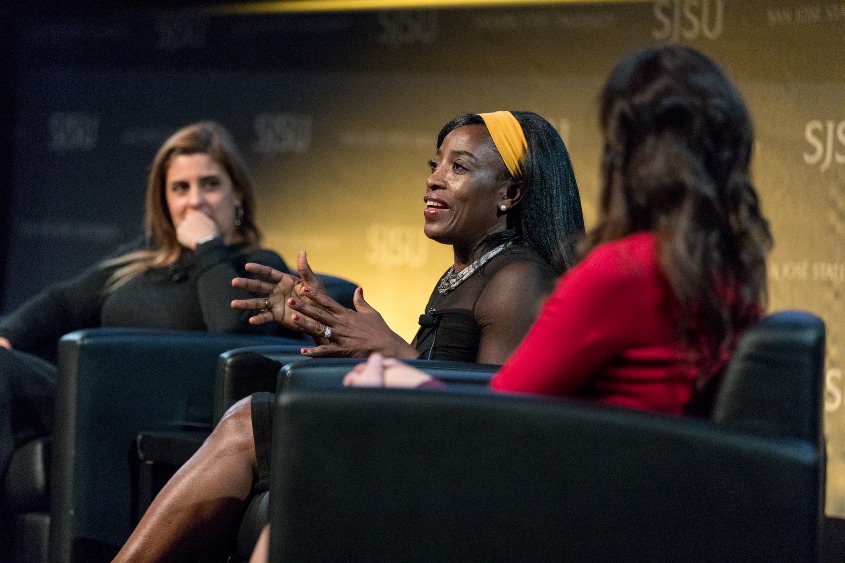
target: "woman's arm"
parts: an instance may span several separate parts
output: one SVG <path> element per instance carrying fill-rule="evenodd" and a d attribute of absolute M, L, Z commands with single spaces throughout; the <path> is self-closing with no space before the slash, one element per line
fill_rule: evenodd
<path fill-rule="evenodd" d="M 298 255 L 297 265 L 300 277 L 293 276 L 256 264 L 249 264 L 246 269 L 264 279 L 260 280 L 241 278 L 232 279 L 232 285 L 267 296 L 231 301 L 231 308 L 259 311 L 248 320 L 253 324 L 262 324 L 274 321 L 290 329 L 304 332 L 313 336 L 318 346 L 304 350 L 304 354 L 313 357 L 364 357 L 373 352 L 380 352 L 389 357 L 416 358 L 418 353 L 398 335 L 389 328 L 379 313 L 364 301 L 362 288 L 358 288 L 353 297 L 354 310 L 347 309 L 326 294 L 321 282 L 313 272 L 304 251 Z M 330 337 L 326 338 L 327 326 L 330 330 Z"/>
<path fill-rule="evenodd" d="M 546 303 L 527 336 L 508 361 L 492 380 L 494 390 L 565 396 L 577 394 L 597 372 L 638 339 L 639 332 L 646 331 L 649 320 L 657 314 L 660 293 L 654 264 L 627 256 L 615 249 L 599 247 L 584 261 L 564 276 Z"/>
<path fill-rule="evenodd" d="M 477 363 L 503 364 L 511 355 L 528 332 L 542 307 L 544 301 L 554 288 L 555 280 L 551 271 L 540 264 L 526 261 L 512 263 L 502 269 L 489 281 L 476 303 L 474 315 L 481 329 L 481 336 L 477 359 Z"/>
<path fill-rule="evenodd" d="M 113 269 L 103 269 L 99 264 L 90 268 L 78 276 L 51 286 L 26 301 L 0 323 L 0 336 L 4 337 L 16 350 L 31 351 L 55 342 L 63 335 L 74 330 L 98 326 L 103 299 L 103 289 Z"/>

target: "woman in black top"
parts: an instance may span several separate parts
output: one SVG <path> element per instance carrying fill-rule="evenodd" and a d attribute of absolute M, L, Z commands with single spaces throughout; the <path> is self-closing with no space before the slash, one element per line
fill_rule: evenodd
<path fill-rule="evenodd" d="M 574 262 L 574 243 L 584 229 L 580 201 L 568 154 L 561 137 L 544 118 L 530 112 L 496 112 L 492 114 L 467 114 L 448 123 L 440 132 L 424 199 L 425 235 L 454 248 L 454 263 L 434 288 L 419 334 L 410 345 L 390 329 L 379 314 L 364 301 L 361 287 L 354 294 L 354 310 L 344 308 L 325 295 L 301 252 L 298 262 L 299 279 L 259 264 L 248 265 L 247 270 L 269 281 L 234 279 L 233 285 L 267 296 L 236 301 L 231 305 L 242 310 L 261 310 L 249 321 L 259 326 L 271 321 L 316 336 L 317 347 L 302 350 L 308 356 L 365 356 L 374 350 L 391 357 L 408 358 L 457 359 L 487 363 L 502 363 L 524 336 L 559 275 Z M 198 546 L 218 537 L 237 516 L 250 492 L 265 487 L 269 468 L 268 448 L 272 394 L 257 394 L 233 406 L 203 446 L 162 490 L 115 561 L 151 561 L 184 559 Z"/>
<path fill-rule="evenodd" d="M 245 263 L 260 260 L 284 271 L 287 265 L 276 253 L 259 247 L 261 234 L 254 220 L 255 201 L 247 171 L 228 132 L 214 122 L 202 122 L 180 129 L 163 144 L 152 163 L 147 189 L 144 240 L 120 249 L 113 257 L 101 262 L 79 276 L 56 285 L 35 296 L 0 322 L 0 479 L 13 449 L 31 439 L 51 433 L 56 373 L 56 366 L 28 352 L 51 346 L 65 333 L 84 328 L 108 326 L 223 332 L 280 333 L 280 327 L 249 325 L 247 311 L 233 311 L 228 305 L 232 299 L 249 297 L 248 291 L 230 286 L 231 277 L 246 275 Z"/>
<path fill-rule="evenodd" d="M 364 356 L 377 351 L 387 357 L 443 359 L 502 364 L 529 329 L 546 295 L 553 289 L 556 278 L 574 263 L 574 245 L 584 228 L 579 195 L 567 150 L 560 136 L 544 118 L 531 112 L 497 112 L 490 114 L 466 114 L 447 123 L 440 131 L 424 198 L 425 236 L 453 248 L 454 262 L 435 287 L 421 321 L 421 329 L 410 344 L 388 327 L 379 314 L 365 302 L 360 287 L 354 296 L 355 311 L 346 309 L 325 296 L 301 253 L 298 262 L 301 280 L 259 265 L 247 265 L 250 271 L 269 281 L 242 279 L 233 281 L 237 285 L 268 297 L 233 302 L 233 307 L 264 310 L 250 320 L 257 325 L 273 321 L 310 333 L 319 344 L 302 352 L 309 357 Z"/>

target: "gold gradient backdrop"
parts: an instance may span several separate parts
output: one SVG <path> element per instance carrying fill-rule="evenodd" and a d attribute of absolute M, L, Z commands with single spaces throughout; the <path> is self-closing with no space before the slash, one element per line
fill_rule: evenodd
<path fill-rule="evenodd" d="M 298 250 L 307 248 L 314 269 L 347 277 L 364 287 L 366 298 L 400 334 L 410 339 L 432 286 L 450 263 L 450 250 L 425 239 L 422 233 L 422 198 L 437 131 L 449 119 L 461 113 L 508 109 L 537 111 L 548 119 L 564 134 L 574 162 L 588 226 L 595 220 L 600 142 L 597 130 L 596 95 L 613 63 L 629 49 L 656 42 L 681 42 L 706 52 L 722 64 L 744 94 L 756 124 L 755 180 L 777 241 L 770 265 L 770 310 L 801 308 L 823 316 L 828 328 L 825 399 L 825 423 L 829 457 L 827 513 L 845 517 L 845 376 L 843 372 L 843 289 L 845 282 L 845 61 L 845 3 L 828 1 L 785 1 L 667 0 L 648 2 L 397 11 L 314 15 L 311 23 L 327 18 L 354 39 L 319 51 L 318 70 L 275 77 L 280 86 L 268 102 L 268 115 L 253 116 L 252 158 L 259 187 L 260 218 L 268 233 L 268 245 L 292 260 Z M 259 152 L 261 138 L 287 139 L 287 149 Z M 317 39 L 332 42 L 331 33 Z"/>

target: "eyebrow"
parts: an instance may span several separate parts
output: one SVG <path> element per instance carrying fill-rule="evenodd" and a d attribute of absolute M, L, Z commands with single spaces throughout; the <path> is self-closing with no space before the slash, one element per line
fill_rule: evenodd
<path fill-rule="evenodd" d="M 199 181 L 203 182 L 211 180 L 220 180 L 223 176 L 220 174 L 212 173 L 204 176 L 200 176 Z M 181 178 L 176 180 L 166 182 L 166 185 L 170 185 L 187 184 L 190 182 Z"/>
<path fill-rule="evenodd" d="M 468 157 L 477 162 L 478 158 L 472 153 L 468 151 L 464 150 L 453 150 L 449 152 L 449 156 L 453 157 L 460 156 L 464 156 Z M 438 155 L 440 152 L 438 150 Z"/>

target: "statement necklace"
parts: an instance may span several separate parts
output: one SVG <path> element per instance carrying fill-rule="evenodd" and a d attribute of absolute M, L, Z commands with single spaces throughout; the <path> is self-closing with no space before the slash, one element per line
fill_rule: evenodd
<path fill-rule="evenodd" d="M 438 285 L 438 291 L 441 295 L 445 295 L 456 289 L 459 285 L 469 277 L 482 266 L 498 254 L 511 246 L 512 242 L 509 241 L 494 248 L 484 254 L 460 272 L 456 274 L 454 271 L 454 266 L 451 266 L 444 276 L 441 279 Z"/>

